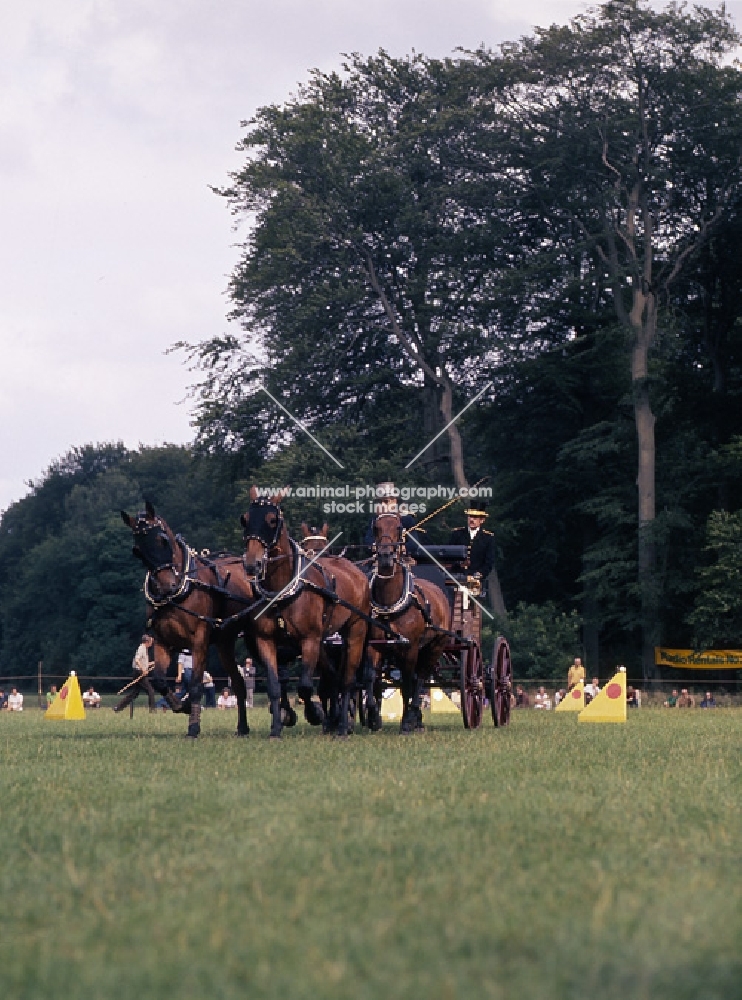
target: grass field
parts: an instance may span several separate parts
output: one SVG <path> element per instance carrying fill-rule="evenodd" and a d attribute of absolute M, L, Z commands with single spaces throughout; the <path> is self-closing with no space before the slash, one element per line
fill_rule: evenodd
<path fill-rule="evenodd" d="M 507 730 L 464 731 L 457 716 L 446 717 L 418 737 L 402 738 L 392 729 L 338 743 L 301 724 L 278 744 L 268 741 L 268 713 L 255 711 L 249 740 L 233 740 L 234 713 L 206 712 L 201 740 L 183 740 L 184 719 L 138 711 L 133 721 L 104 710 L 79 723 L 51 722 L 36 711 L 0 716 L 0 994 L 8 1000 L 54 998 L 292 998 L 652 998 L 725 998 L 742 996 L 742 814 L 742 711 L 680 712 L 641 710 L 622 726 L 579 726 L 574 716 L 520 712 Z"/>

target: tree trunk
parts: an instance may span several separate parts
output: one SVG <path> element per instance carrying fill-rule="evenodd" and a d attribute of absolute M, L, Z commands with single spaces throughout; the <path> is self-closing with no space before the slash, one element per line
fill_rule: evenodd
<path fill-rule="evenodd" d="M 644 294 L 635 288 L 631 317 L 635 338 L 632 354 L 632 380 L 634 411 L 638 450 L 637 488 L 638 492 L 638 580 L 641 598 L 642 660 L 644 683 L 652 684 L 657 677 L 654 656 L 654 648 L 658 641 L 658 600 L 654 525 L 656 509 L 655 469 L 656 465 L 655 432 L 655 420 L 649 395 L 648 372 L 648 359 L 649 349 L 654 339 L 656 324 L 656 299 L 653 293 Z"/>

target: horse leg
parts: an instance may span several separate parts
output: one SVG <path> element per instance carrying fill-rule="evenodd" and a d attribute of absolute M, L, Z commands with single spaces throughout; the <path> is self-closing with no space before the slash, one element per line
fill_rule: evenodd
<path fill-rule="evenodd" d="M 313 700 L 313 679 L 319 656 L 320 646 L 320 637 L 318 635 L 305 638 L 301 641 L 302 655 L 302 669 L 298 692 L 299 696 L 304 704 L 304 712 L 306 721 L 313 726 L 322 725 L 324 714 L 319 703 Z"/>
<path fill-rule="evenodd" d="M 256 642 L 256 649 L 259 661 L 266 668 L 266 680 L 271 716 L 270 739 L 281 739 L 283 726 L 281 710 L 282 691 L 277 662 L 277 652 L 274 644 L 269 640 L 258 638 Z"/>
<path fill-rule="evenodd" d="M 381 658 L 378 653 L 370 648 L 366 654 L 363 671 L 363 685 L 366 696 L 366 711 L 368 728 L 371 733 L 381 730 L 382 724 L 380 705 L 381 692 L 377 690 L 377 681 Z"/>
<path fill-rule="evenodd" d="M 422 689 L 423 685 L 422 678 L 418 675 L 415 676 L 415 686 L 411 709 L 412 714 L 414 717 L 414 732 L 424 732 L 425 728 L 422 717 L 421 703 Z"/>
<path fill-rule="evenodd" d="M 226 643 L 217 645 L 217 650 L 221 664 L 230 678 L 233 691 L 237 698 L 238 720 L 235 736 L 241 737 L 248 736 L 250 731 L 247 719 L 246 702 L 247 693 L 244 678 L 237 666 L 234 654 L 234 643 Z"/>
<path fill-rule="evenodd" d="M 189 722 L 186 737 L 193 739 L 197 738 L 200 733 L 200 719 L 202 707 L 201 701 L 203 690 L 203 686 L 200 680 L 195 680 L 192 675 L 188 693 L 190 704 Z"/>
<path fill-rule="evenodd" d="M 401 693 L 403 701 L 403 713 L 399 732 L 406 735 L 414 732 L 418 721 L 415 713 L 414 702 L 417 685 L 417 677 L 415 669 L 417 657 L 417 643 L 413 650 L 408 650 L 401 671 Z"/>

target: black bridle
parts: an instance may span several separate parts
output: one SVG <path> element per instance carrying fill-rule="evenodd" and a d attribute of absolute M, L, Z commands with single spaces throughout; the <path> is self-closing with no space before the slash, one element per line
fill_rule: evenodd
<path fill-rule="evenodd" d="M 164 570 L 170 570 L 179 576 L 179 571 L 174 563 L 174 551 L 170 534 L 162 520 L 158 517 L 151 519 L 144 513 L 140 512 L 132 529 L 134 537 L 133 553 L 142 561 L 150 573 L 155 575 Z"/>
<path fill-rule="evenodd" d="M 251 540 L 261 543 L 263 550 L 263 554 L 254 564 L 256 568 L 255 579 L 259 581 L 264 579 L 267 571 L 268 563 L 275 560 L 286 558 L 283 554 L 270 560 L 270 552 L 277 548 L 285 523 L 281 509 L 278 505 L 269 500 L 258 499 L 252 503 L 247 514 L 241 515 L 241 522 L 243 526 L 243 545 L 245 549 Z M 267 516 L 270 512 L 276 515 L 275 527 L 268 523 Z M 246 556 L 242 556 L 246 572 L 250 576 Z"/>
<path fill-rule="evenodd" d="M 377 566 L 377 574 L 378 576 L 379 555 L 390 559 L 390 563 L 393 567 L 399 560 L 399 556 L 403 548 L 404 529 L 398 514 L 387 514 L 378 514 L 373 520 L 371 527 L 374 540 L 372 547 L 372 553 Z M 393 517 L 397 519 L 396 541 L 392 534 L 384 533 L 377 538 L 376 531 L 382 517 Z"/>

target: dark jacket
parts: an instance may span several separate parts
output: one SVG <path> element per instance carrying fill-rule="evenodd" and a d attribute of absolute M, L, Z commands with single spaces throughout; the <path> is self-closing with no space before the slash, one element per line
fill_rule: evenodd
<path fill-rule="evenodd" d="M 470 546 L 469 565 L 467 572 L 471 574 L 479 573 L 484 581 L 488 577 L 495 564 L 495 539 L 492 533 L 483 528 L 479 529 L 472 544 L 470 540 L 468 527 L 454 529 L 449 538 L 448 544 Z"/>

